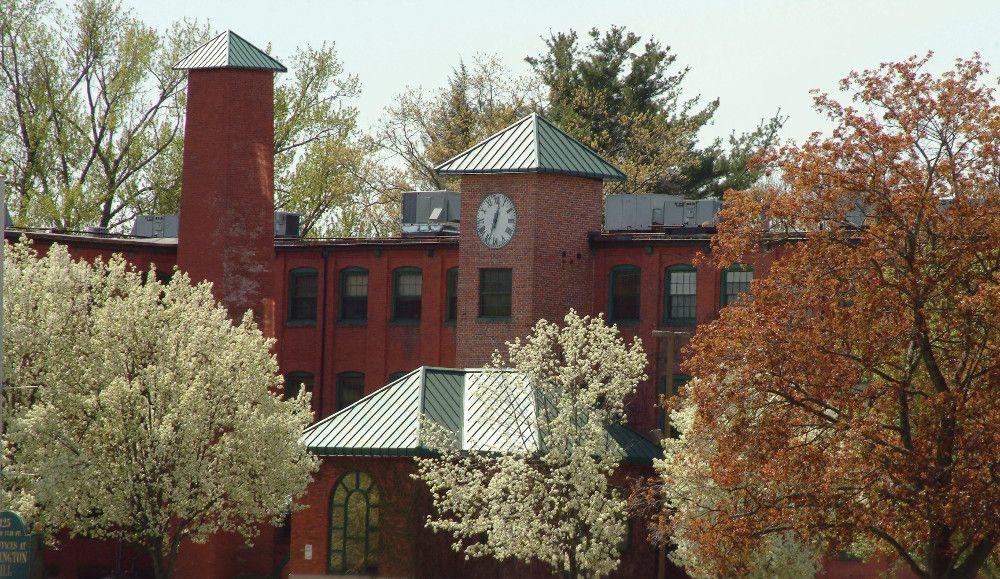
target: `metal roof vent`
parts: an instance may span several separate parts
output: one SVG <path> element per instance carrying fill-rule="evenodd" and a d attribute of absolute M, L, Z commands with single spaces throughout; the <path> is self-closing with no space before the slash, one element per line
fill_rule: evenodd
<path fill-rule="evenodd" d="M 402 200 L 402 232 L 403 236 L 453 235 L 457 234 L 460 217 L 460 196 L 457 192 L 441 190 L 428 192 L 418 191 L 404 192 Z"/>
<path fill-rule="evenodd" d="M 274 236 L 280 238 L 294 238 L 301 237 L 300 231 L 301 215 L 296 213 L 280 211 L 275 211 L 274 216 Z"/>
<path fill-rule="evenodd" d="M 98 226 L 89 226 L 84 230 L 88 234 L 97 237 L 106 237 L 110 235 L 109 228 Z"/>
<path fill-rule="evenodd" d="M 135 237 L 158 238 L 176 238 L 178 235 L 178 215 L 140 215 L 136 216 L 130 235 Z"/>

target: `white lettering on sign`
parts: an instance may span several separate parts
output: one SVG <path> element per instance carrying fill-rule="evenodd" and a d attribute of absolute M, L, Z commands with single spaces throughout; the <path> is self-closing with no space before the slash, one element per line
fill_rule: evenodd
<path fill-rule="evenodd" d="M 304 558 L 307 560 L 311 560 L 313 555 L 313 546 L 310 544 L 306 544 L 304 548 Z"/>

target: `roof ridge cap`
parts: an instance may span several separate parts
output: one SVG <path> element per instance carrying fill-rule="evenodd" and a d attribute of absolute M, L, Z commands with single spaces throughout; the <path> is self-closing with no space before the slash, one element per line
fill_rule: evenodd
<path fill-rule="evenodd" d="M 531 115 L 532 117 L 533 148 L 534 166 L 539 168 L 541 161 L 538 125 L 539 119 L 543 119 L 537 111 L 533 111 Z"/>
<path fill-rule="evenodd" d="M 426 387 L 427 365 L 422 365 L 414 370 L 418 372 L 418 394 L 419 398 L 417 411 L 416 440 L 416 448 L 423 448 L 423 429 L 424 419 L 426 412 Z"/>

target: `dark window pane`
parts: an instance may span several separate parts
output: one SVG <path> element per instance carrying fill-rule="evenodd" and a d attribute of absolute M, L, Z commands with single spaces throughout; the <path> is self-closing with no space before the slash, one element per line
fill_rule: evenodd
<path fill-rule="evenodd" d="M 393 319 L 398 320 L 419 320 L 421 316 L 422 292 L 422 274 L 420 269 L 397 269 L 394 278 L 394 296 Z"/>
<path fill-rule="evenodd" d="M 696 294 L 697 282 L 697 272 L 691 268 L 683 266 L 667 269 L 666 288 L 667 292 L 666 307 L 666 321 L 669 323 L 685 325 L 694 325 L 696 318 L 696 312 L 697 298 Z"/>
<path fill-rule="evenodd" d="M 314 377 L 312 373 L 306 372 L 292 372 L 285 375 L 285 387 L 284 392 L 285 398 L 292 398 L 298 395 L 301 391 L 312 392 L 314 381 Z"/>
<path fill-rule="evenodd" d="M 672 378 L 671 389 L 668 393 L 666 389 L 667 376 L 660 376 L 658 387 L 659 395 L 669 398 L 678 394 L 680 389 L 690 380 L 690 376 L 679 374 L 674 374 Z M 660 429 L 666 435 L 675 438 L 680 434 L 670 423 L 668 414 L 662 403 L 659 403 L 659 416 Z"/>
<path fill-rule="evenodd" d="M 512 270 L 508 268 L 480 269 L 480 317 L 507 318 L 511 316 Z"/>
<path fill-rule="evenodd" d="M 338 411 L 352 404 L 364 396 L 364 374 L 357 372 L 345 372 L 337 375 L 336 406 L 335 411 Z"/>
<path fill-rule="evenodd" d="M 155 277 L 157 281 L 164 285 L 168 285 L 171 283 L 173 276 L 173 272 L 168 272 L 157 270 L 155 273 Z"/>
<path fill-rule="evenodd" d="M 739 301 L 742 295 L 750 292 L 750 286 L 753 279 L 753 271 L 748 268 L 740 268 L 738 267 L 724 271 L 723 276 L 723 306 Z"/>
<path fill-rule="evenodd" d="M 609 320 L 619 322 L 635 322 L 639 320 L 639 298 L 641 273 L 639 268 L 632 266 L 621 266 L 612 270 L 611 277 L 611 298 Z"/>
<path fill-rule="evenodd" d="M 317 270 L 309 268 L 303 268 L 290 271 L 289 284 L 289 321 L 315 321 L 317 309 L 318 281 Z"/>
<path fill-rule="evenodd" d="M 407 375 L 410 371 L 397 371 L 399 372 L 394 372 L 390 374 L 388 378 L 388 382 L 393 382 Z"/>
<path fill-rule="evenodd" d="M 458 268 L 452 268 L 447 271 L 446 282 L 446 304 L 445 321 L 457 321 L 457 310 L 458 294 L 457 290 L 458 272 Z"/>
<path fill-rule="evenodd" d="M 363 321 L 367 319 L 368 292 L 368 272 L 363 270 L 344 270 L 341 275 L 341 319 L 349 321 Z"/>

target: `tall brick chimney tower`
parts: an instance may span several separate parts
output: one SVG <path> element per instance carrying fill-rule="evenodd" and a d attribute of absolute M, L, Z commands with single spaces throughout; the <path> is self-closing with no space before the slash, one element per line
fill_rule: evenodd
<path fill-rule="evenodd" d="M 624 174 L 598 154 L 535 113 L 530 115 L 435 168 L 439 173 L 462 175 L 458 295 L 465 297 L 459 301 L 457 327 L 457 364 L 461 367 L 476 367 L 488 362 L 493 351 L 512 338 L 527 334 L 539 318 L 559 322 L 571 307 L 582 313 L 592 313 L 593 263 L 587 232 L 601 230 L 604 203 L 603 180 L 624 180 Z"/>
<path fill-rule="evenodd" d="M 176 65 L 175 69 L 188 70 L 188 84 L 177 258 L 178 267 L 189 274 L 194 282 L 205 280 L 213 282 L 216 297 L 226 305 L 232 317 L 238 320 L 249 308 L 261 324 L 274 286 L 272 266 L 274 260 L 273 77 L 275 72 L 286 72 L 284 66 L 233 32 L 226 31 L 193 52 Z"/>

